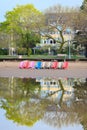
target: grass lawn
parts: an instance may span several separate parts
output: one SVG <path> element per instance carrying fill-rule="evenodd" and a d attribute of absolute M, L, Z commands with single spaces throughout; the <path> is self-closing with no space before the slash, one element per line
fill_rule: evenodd
<path fill-rule="evenodd" d="M 57 58 L 65 59 L 65 58 L 64 56 L 60 57 L 59 57 L 56 55 L 29 55 L 31 56 L 21 55 L 23 56 L 17 55 L 12 56 L 6 55 L 0 55 L 0 59 L 10 59 L 8 60 L 13 59 L 21 59 L 19 58 L 24 59 L 59 59 Z M 79 55 L 71 55 L 71 59 L 84 59 L 86 57 Z M 68 59 L 68 57 L 67 55 L 66 59 Z"/>

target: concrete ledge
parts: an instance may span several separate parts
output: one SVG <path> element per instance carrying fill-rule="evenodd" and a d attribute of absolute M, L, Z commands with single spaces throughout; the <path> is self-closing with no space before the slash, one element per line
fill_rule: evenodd
<path fill-rule="evenodd" d="M 63 58 L 59 57 L 61 58 L 24 58 L 20 57 L 22 58 L 2 58 L 4 59 L 0 58 L 0 61 L 17 61 L 28 60 L 32 60 L 39 61 L 37 60 L 50 61 L 54 60 L 61 61 L 65 61 L 63 60 L 70 61 L 87 61 L 87 58 L 73 59 Z"/>

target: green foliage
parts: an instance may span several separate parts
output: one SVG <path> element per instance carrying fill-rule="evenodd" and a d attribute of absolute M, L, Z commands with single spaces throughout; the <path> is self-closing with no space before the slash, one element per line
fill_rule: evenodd
<path fill-rule="evenodd" d="M 8 11 L 5 16 L 6 17 L 6 21 L 1 23 L 0 24 L 0 29 L 1 33 L 5 35 L 6 33 L 7 37 L 7 41 L 3 41 L 7 44 L 10 44 L 10 47 L 12 47 L 16 48 L 17 46 L 21 47 L 30 48 L 34 47 L 36 44 L 36 43 L 40 42 L 40 38 L 37 32 L 38 32 L 38 31 L 44 20 L 43 19 L 43 14 L 38 10 L 31 4 L 26 4 L 28 5 L 16 6 L 12 11 Z M 3 42 L 2 43 L 3 45 Z"/>
<path fill-rule="evenodd" d="M 28 56 L 30 56 L 32 52 L 32 51 L 29 47 L 28 52 Z"/>
<path fill-rule="evenodd" d="M 86 3 L 87 5 L 87 0 L 84 0 L 80 8 L 82 9 L 80 10 L 84 10 Z"/>
<path fill-rule="evenodd" d="M 83 125 L 84 129 L 86 130 L 87 126 L 87 110 L 86 106 L 87 94 L 87 84 L 86 79 L 84 80 L 85 79 L 82 80 L 78 78 L 77 79 L 75 78 L 68 79 L 68 83 L 66 78 L 64 79 L 54 79 L 44 78 L 44 81 L 55 81 L 56 80 L 58 84 L 58 90 L 56 86 L 56 88 L 52 90 L 49 89 L 53 87 L 49 85 L 47 90 L 51 90 L 49 91 L 43 90 L 43 87 L 41 87 L 40 82 L 39 83 L 37 79 L 37 83 L 34 78 L 15 78 L 13 77 L 9 78 L 0 78 L 0 108 L 5 111 L 5 115 L 7 119 L 11 120 L 19 125 L 33 126 L 36 122 L 42 120 L 40 119 L 44 119 L 44 121 L 49 123 L 50 127 L 53 124 L 54 127 L 56 123 L 59 129 L 61 126 L 69 124 L 71 125 L 77 123 L 78 125 L 78 122 Z M 66 83 L 70 86 L 69 90 L 67 88 L 66 90 Z M 54 117 L 50 116 L 52 112 L 53 109 L 54 113 Z M 70 95 L 66 98 L 67 95 L 66 95 L 68 91 L 70 92 Z M 73 90 L 70 91 L 71 87 L 71 83 L 72 85 L 72 90 L 74 87 L 75 88 L 73 92 Z M 55 94 L 60 94 L 59 98 L 56 97 Z M 71 104 L 67 105 L 67 104 L 70 100 L 71 102 Z M 63 111 L 66 116 L 62 116 Z M 50 113 L 46 116 L 43 115 L 45 115 L 48 113 L 48 112 Z M 60 110 L 62 112 L 59 114 Z M 44 95 L 46 95 L 45 99 L 44 96 Z M 74 93 L 74 97 L 73 99 L 73 95 Z M 55 86 L 56 85 L 52 86 L 55 87 Z M 59 88 L 60 85 L 60 90 Z M 54 96 L 54 101 L 53 99 Z M 60 100 L 55 100 L 58 99 Z"/>
<path fill-rule="evenodd" d="M 37 55 L 44 54 L 44 51 L 42 49 L 38 49 L 36 50 L 35 51 L 36 56 Z"/>
<path fill-rule="evenodd" d="M 6 110 L 6 114 L 5 114 L 7 119 L 12 120 L 18 124 L 30 126 L 34 125 L 34 123 L 38 120 L 42 118 L 43 114 L 42 115 L 42 110 L 43 104 L 35 102 L 32 102 L 31 97 L 32 99 L 32 95 L 34 95 L 37 90 L 39 92 L 40 87 L 39 83 L 37 83 L 36 84 L 35 79 L 21 78 L 22 79 L 18 78 L 19 79 L 9 78 L 11 79 L 6 79 L 6 82 L 4 81 L 5 84 L 4 87 L 8 88 L 6 89 L 8 94 L 6 95 L 5 96 L 5 100 L 0 100 L 1 107 Z M 13 91 L 13 96 L 11 95 L 11 91 Z M 3 85 L 3 82 L 0 78 L 0 83 L 1 81 Z M 10 84 L 10 88 L 9 90 L 9 86 Z M 3 89 L 2 92 L 3 94 Z M 8 86 L 7 84 L 8 82 Z M 2 85 L 1 87 L 3 87 Z"/>
<path fill-rule="evenodd" d="M 4 21 L 6 22 L 1 22 L 0 25 L 0 31 L 6 31 L 9 24 L 8 21 Z"/>
<path fill-rule="evenodd" d="M 27 53 L 27 49 L 25 48 L 18 48 L 17 50 L 17 54 L 20 55 L 26 55 Z"/>
<path fill-rule="evenodd" d="M 23 47 L 29 48 L 33 48 L 36 44 L 36 43 L 40 42 L 40 38 L 38 34 L 37 36 L 35 33 L 28 31 L 30 32 L 22 33 L 21 44 Z"/>
<path fill-rule="evenodd" d="M 0 55 L 8 55 L 8 49 L 2 48 L 4 49 L 0 48 Z"/>
<path fill-rule="evenodd" d="M 14 29 L 12 30 L 16 30 L 16 31 L 21 33 L 22 32 L 26 32 L 28 30 L 35 29 L 37 25 L 38 22 L 40 22 L 40 16 L 43 14 L 35 8 L 34 7 L 32 4 L 28 4 L 26 5 L 18 6 L 13 9 L 13 11 L 10 11 L 6 13 L 6 19 L 9 23 L 9 25 L 8 29 L 10 30 Z"/>

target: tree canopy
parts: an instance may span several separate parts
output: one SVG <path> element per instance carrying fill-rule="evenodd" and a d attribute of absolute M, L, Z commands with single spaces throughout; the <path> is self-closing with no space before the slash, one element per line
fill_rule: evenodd
<path fill-rule="evenodd" d="M 40 25 L 41 27 L 44 21 L 44 18 L 42 12 L 41 12 L 35 8 L 32 4 L 28 4 L 26 5 L 16 6 L 12 11 L 8 11 L 5 16 L 6 17 L 6 21 L 2 23 L 1 24 L 0 28 L 1 32 L 3 32 L 5 33 L 4 29 L 5 31 L 6 29 L 6 34 L 10 36 L 9 37 L 8 42 L 10 43 L 10 47 L 15 47 L 19 46 L 20 48 L 20 46 L 28 48 L 30 48 L 34 46 L 36 46 L 34 45 L 40 41 L 40 38 L 38 33 L 37 33 L 40 27 Z"/>
<path fill-rule="evenodd" d="M 0 24 L 0 33 L 1 39 L 0 37 L 1 43 L 1 48 L 3 45 L 10 48 L 24 47 L 28 49 L 29 48 L 33 48 L 38 43 L 40 43 L 40 37 L 41 33 L 45 32 L 44 35 L 48 38 L 52 38 L 50 39 L 56 40 L 56 42 L 60 44 L 59 52 L 60 51 L 62 50 L 64 45 L 69 41 L 64 38 L 64 34 L 67 28 L 71 28 L 75 30 L 82 30 L 85 32 L 87 32 L 87 25 L 86 27 L 87 19 L 87 0 L 84 0 L 82 4 L 81 9 L 79 8 L 75 8 L 63 7 L 60 5 L 56 5 L 52 7 L 50 7 L 43 13 L 35 8 L 32 4 L 22 5 L 19 6 L 19 5 L 14 8 L 13 9 L 12 11 L 8 11 L 5 16 L 7 20 L 1 23 Z M 56 39 L 47 33 L 51 30 L 52 31 L 56 30 L 59 34 L 60 35 L 60 39 Z M 82 38 L 80 41 L 82 40 L 82 42 L 83 42 Z M 87 39 L 86 37 L 85 39 Z"/>

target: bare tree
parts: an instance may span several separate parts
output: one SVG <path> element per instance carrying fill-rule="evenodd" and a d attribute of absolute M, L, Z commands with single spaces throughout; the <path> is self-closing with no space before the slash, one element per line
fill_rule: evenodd
<path fill-rule="evenodd" d="M 46 24 L 45 38 L 46 37 L 50 38 L 57 41 L 55 42 L 59 44 L 60 44 L 58 50 L 60 52 L 61 52 L 63 47 L 65 44 L 66 42 L 67 44 L 68 40 L 69 39 L 65 38 L 65 33 L 67 33 L 67 36 L 71 34 L 71 31 L 69 30 L 73 30 L 72 16 L 73 18 L 75 13 L 76 14 L 77 11 L 78 13 L 78 8 L 75 8 L 71 7 L 73 8 L 65 7 L 60 6 L 62 5 L 57 5 L 52 7 L 51 7 L 45 10 Z M 54 35 L 48 33 L 51 31 L 58 32 L 58 35 L 59 39 L 58 39 L 52 36 Z M 68 29 L 68 33 L 67 31 Z"/>

